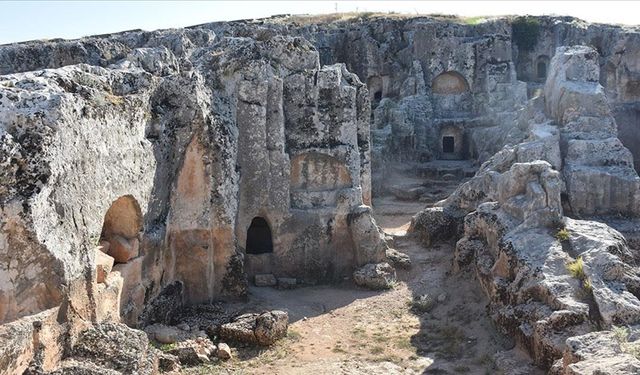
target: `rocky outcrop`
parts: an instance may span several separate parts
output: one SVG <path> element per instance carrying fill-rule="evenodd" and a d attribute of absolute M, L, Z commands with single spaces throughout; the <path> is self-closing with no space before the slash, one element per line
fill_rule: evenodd
<path fill-rule="evenodd" d="M 396 281 L 396 271 L 387 263 L 375 263 L 365 265 L 361 268 L 354 271 L 353 278 L 355 283 L 360 286 L 375 290 L 383 290 L 391 288 Z"/>
<path fill-rule="evenodd" d="M 273 344 L 278 340 L 286 336 L 288 327 L 288 313 L 283 311 L 273 310 L 275 311 L 265 312 L 260 314 L 252 313 L 241 315 L 235 318 L 232 322 L 221 325 L 219 335 L 224 340 L 255 345 L 269 346 Z"/>
<path fill-rule="evenodd" d="M 158 363 L 159 351 L 150 345 L 146 335 L 142 332 L 129 328 L 122 324 L 107 323 L 94 326 L 81 332 L 74 343 L 68 356 L 50 373 L 55 374 L 120 374 L 124 373 L 131 374 L 156 374 L 158 370 Z"/>
<path fill-rule="evenodd" d="M 567 186 L 567 193 L 572 212 L 579 216 L 616 214 L 637 215 L 640 211 L 640 179 L 633 167 L 633 156 L 617 137 L 617 127 L 605 95 L 605 90 L 599 83 L 598 52 L 590 47 L 560 47 L 551 61 L 550 72 L 544 88 L 546 111 L 561 127 L 561 142 L 564 158 L 564 173 Z M 602 187 L 594 191 L 591 186 Z"/>
<path fill-rule="evenodd" d="M 594 358 L 565 356 L 575 337 L 590 334 L 600 337 L 601 333 L 588 333 L 595 329 L 637 324 L 640 319 L 637 292 L 638 273 L 633 255 L 620 233 L 602 223 L 570 219 L 564 215 L 635 215 L 636 175 L 628 151 L 616 137 L 615 124 L 603 88 L 599 84 L 595 50 L 585 47 L 560 48 L 552 61 L 543 96 L 531 100 L 527 109 L 530 120 L 526 126 L 529 134 L 524 142 L 504 148 L 483 164 L 477 174 L 436 207 L 424 211 L 413 219 L 413 232 L 424 237 L 441 239 L 456 238 L 455 231 L 445 229 L 450 218 L 464 216 L 464 234 L 456 245 L 453 271 L 472 269 L 490 300 L 490 314 L 505 332 L 516 338 L 518 345 L 529 352 L 537 365 L 561 373 L 585 373 L 601 365 Z M 605 363 L 622 363 L 617 355 L 610 353 Z M 611 186 L 603 191 L 594 186 Z"/>

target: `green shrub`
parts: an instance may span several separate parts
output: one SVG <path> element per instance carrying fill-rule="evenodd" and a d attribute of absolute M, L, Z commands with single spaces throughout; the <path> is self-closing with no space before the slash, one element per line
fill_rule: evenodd
<path fill-rule="evenodd" d="M 584 263 L 582 257 L 579 257 L 573 262 L 568 263 L 566 267 L 570 274 L 575 278 L 581 281 L 587 280 L 586 279 L 586 275 L 584 272 Z"/>
<path fill-rule="evenodd" d="M 555 237 L 560 241 L 568 241 L 570 238 L 570 234 L 568 230 L 563 228 L 557 231 Z"/>
<path fill-rule="evenodd" d="M 531 51 L 537 43 L 540 31 L 540 25 L 537 18 L 527 16 L 525 17 L 518 17 L 512 21 L 512 30 L 513 40 L 521 51 Z"/>

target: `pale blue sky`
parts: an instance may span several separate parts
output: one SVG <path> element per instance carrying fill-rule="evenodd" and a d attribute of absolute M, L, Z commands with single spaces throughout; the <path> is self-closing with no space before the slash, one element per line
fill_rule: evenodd
<path fill-rule="evenodd" d="M 598 1 L 588 2 L 564 1 L 364 1 L 24 1 L 0 1 L 0 44 L 35 39 L 70 38 L 135 29 L 152 30 L 162 28 L 180 27 L 213 21 L 264 17 L 275 14 L 332 13 L 337 8 L 339 12 L 374 11 L 429 14 L 434 13 L 457 14 L 464 16 L 518 14 L 550 14 L 571 15 L 593 22 L 640 24 L 640 4 L 636 2 Z"/>

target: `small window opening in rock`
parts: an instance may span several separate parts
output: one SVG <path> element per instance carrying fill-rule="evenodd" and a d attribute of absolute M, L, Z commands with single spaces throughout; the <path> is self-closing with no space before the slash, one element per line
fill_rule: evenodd
<path fill-rule="evenodd" d="M 380 91 L 376 91 L 374 94 L 374 101 L 377 102 L 381 101 L 382 97 L 382 92 Z"/>
<path fill-rule="evenodd" d="M 455 148 L 454 145 L 455 145 L 455 141 L 453 136 L 443 136 L 442 141 L 442 149 L 444 153 L 453 153 Z"/>
<path fill-rule="evenodd" d="M 252 221 L 250 226 L 247 231 L 246 250 L 246 254 L 261 254 L 273 252 L 273 246 L 271 230 L 266 220 L 261 217 L 255 217 Z"/>
<path fill-rule="evenodd" d="M 541 61 L 537 63 L 537 74 L 538 78 L 542 79 L 546 78 L 547 72 L 547 67 L 545 62 Z"/>

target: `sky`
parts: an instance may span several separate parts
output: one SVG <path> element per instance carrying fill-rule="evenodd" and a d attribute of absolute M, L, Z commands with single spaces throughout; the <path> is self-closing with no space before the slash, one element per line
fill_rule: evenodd
<path fill-rule="evenodd" d="M 640 26 L 640 2 L 624 1 L 428 1 L 231 1 L 82 1 L 0 1 L 0 44 L 38 39 L 71 38 L 136 29 L 150 30 L 181 27 L 216 21 L 267 17 L 276 14 L 315 14 L 341 12 L 394 12 L 414 14 L 456 14 L 462 16 L 503 15 L 509 14 L 532 15 L 552 14 L 573 16 L 592 22 L 614 23 Z"/>

